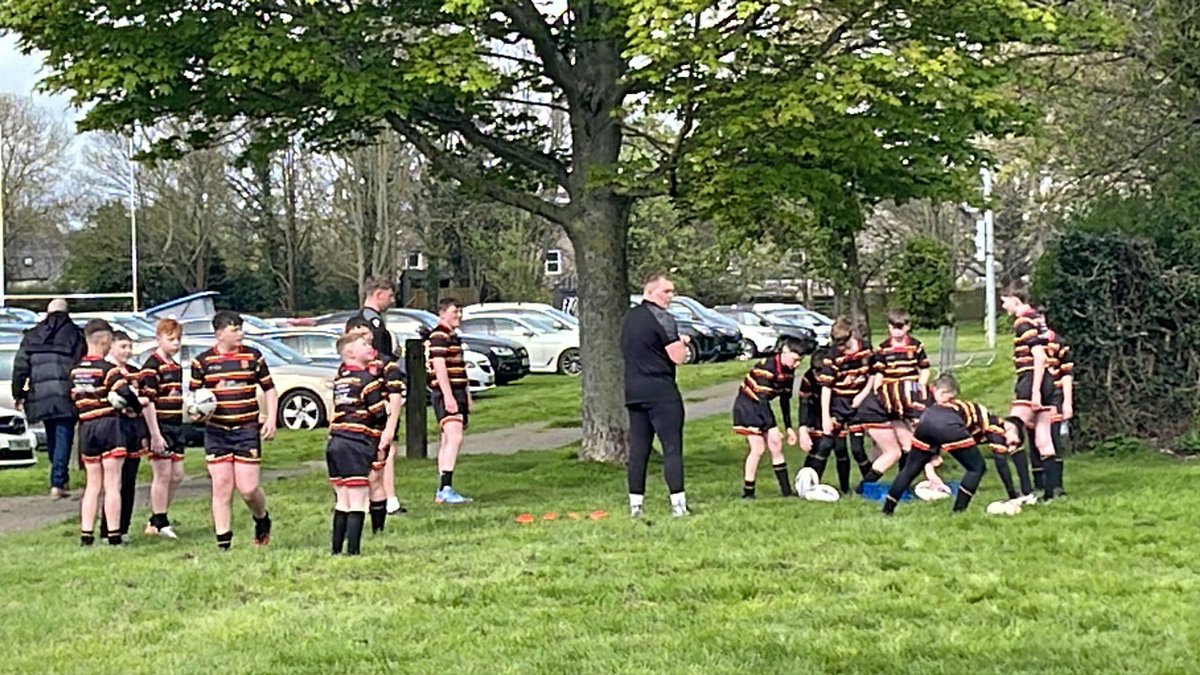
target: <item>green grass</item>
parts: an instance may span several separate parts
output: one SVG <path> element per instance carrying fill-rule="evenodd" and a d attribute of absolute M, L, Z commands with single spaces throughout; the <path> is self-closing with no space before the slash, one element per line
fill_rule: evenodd
<path fill-rule="evenodd" d="M 1191 524 L 1200 499 L 1191 487 L 1200 477 L 1200 466 L 1148 455 L 1122 459 L 1078 458 L 1068 464 L 1069 501 L 1029 509 L 1016 518 L 989 518 L 982 507 L 1001 492 L 991 473 L 970 513 L 951 516 L 948 503 L 903 505 L 892 520 L 880 517 L 877 505 L 853 499 L 830 505 L 775 498 L 764 466 L 757 503 L 738 501 L 743 441 L 728 433 L 726 419 L 712 418 L 687 427 L 688 492 L 697 515 L 687 520 L 669 520 L 658 466 L 652 467 L 648 524 L 624 518 L 623 472 L 618 468 L 578 464 L 569 450 L 462 459 L 455 484 L 479 501 L 461 508 L 437 508 L 427 501 L 435 482 L 432 462 L 404 462 L 399 489 L 413 503 L 410 515 L 390 521 L 388 534 L 367 541 L 360 559 L 332 559 L 325 553 L 331 496 L 321 475 L 278 482 L 268 488 L 277 530 L 269 550 L 251 548 L 249 517 L 237 510 L 234 551 L 223 555 L 214 550 L 204 501 L 186 503 L 173 512 L 184 538 L 177 542 L 140 539 L 128 550 L 78 549 L 74 523 L 4 538 L 1 639 L 14 646 L 0 672 L 384 672 L 541 673 L 1068 672 L 1191 672 L 1200 638 L 1200 580 L 1193 571 L 1200 534 Z M 587 513 L 600 507 L 612 513 L 608 519 L 515 524 L 517 513 Z"/>

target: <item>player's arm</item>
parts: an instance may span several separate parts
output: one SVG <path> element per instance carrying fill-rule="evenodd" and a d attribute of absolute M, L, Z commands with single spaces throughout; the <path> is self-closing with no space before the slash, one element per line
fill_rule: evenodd
<path fill-rule="evenodd" d="M 151 449 L 156 455 L 165 452 L 165 443 L 158 421 L 155 402 L 157 398 L 160 384 L 155 369 L 144 367 L 140 377 L 142 383 L 141 392 L 147 401 L 141 410 L 150 435 Z"/>
<path fill-rule="evenodd" d="M 820 408 L 823 432 L 828 435 L 832 433 L 833 425 L 831 414 L 832 389 L 836 376 L 836 371 L 830 358 L 824 358 L 817 373 L 817 383 L 820 388 Z"/>
<path fill-rule="evenodd" d="M 690 340 L 689 336 L 679 334 L 677 323 L 669 313 L 664 311 L 656 313 L 662 331 L 661 335 L 667 355 L 674 364 L 678 365 L 685 364 L 687 357 L 686 345 Z"/>
<path fill-rule="evenodd" d="M 1062 380 L 1063 402 L 1063 415 L 1064 419 L 1073 419 L 1073 375 L 1068 374 L 1063 376 Z"/>
<path fill-rule="evenodd" d="M 27 394 L 26 388 L 28 383 L 31 371 L 31 363 L 25 348 L 25 342 L 24 337 L 13 360 L 13 370 L 11 380 L 11 390 L 15 407 L 19 410 L 23 409 L 24 404 Z"/>
<path fill-rule="evenodd" d="M 874 378 L 870 378 L 863 388 L 854 398 L 852 403 L 853 407 L 858 408 L 863 402 L 875 389 L 875 382 Z"/>
<path fill-rule="evenodd" d="M 390 409 L 390 397 L 384 380 L 380 378 L 371 381 L 363 388 L 363 400 L 367 408 L 368 414 L 375 420 L 384 420 L 384 427 L 378 445 L 378 449 L 381 454 L 389 447 L 395 432 L 396 420 Z"/>
<path fill-rule="evenodd" d="M 258 386 L 263 390 L 266 417 L 261 429 L 261 435 L 264 440 L 272 440 L 276 434 L 279 397 L 264 356 L 260 353 L 257 357 L 255 376 Z"/>
<path fill-rule="evenodd" d="M 1041 387 L 1046 374 L 1048 359 L 1045 345 L 1041 344 L 1037 344 L 1031 347 L 1031 352 L 1033 359 L 1033 372 L 1031 402 L 1035 408 L 1040 407 L 1042 403 Z"/>

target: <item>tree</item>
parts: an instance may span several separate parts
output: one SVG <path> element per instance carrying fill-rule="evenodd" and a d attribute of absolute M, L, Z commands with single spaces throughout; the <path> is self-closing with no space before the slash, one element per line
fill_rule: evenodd
<path fill-rule="evenodd" d="M 266 140 L 298 134 L 315 145 L 361 144 L 389 126 L 448 176 L 482 194 L 560 225 L 573 242 L 579 278 L 583 360 L 583 458 L 622 462 L 627 440 L 617 333 L 627 306 L 626 244 L 630 209 L 636 197 L 677 189 L 684 166 L 736 206 L 764 196 L 747 169 L 817 155 L 792 171 L 767 170 L 764 184 L 780 188 L 767 202 L 798 198 L 795 179 L 820 171 L 843 177 L 833 187 L 852 196 L 905 198 L 930 193 L 889 177 L 928 176 L 975 159 L 965 136 L 1010 129 L 1001 72 L 983 62 L 1011 42 L 1049 40 L 1058 12 L 1032 0 L 938 0 L 918 4 L 843 0 L 765 5 L 728 1 L 645 3 L 622 0 L 569 0 L 562 10 L 543 9 L 530 0 L 441 0 L 343 5 L 286 1 L 268 5 L 243 1 L 185 7 L 157 0 L 132 5 L 102 1 L 84 13 L 67 4 L 12 0 L 0 7 L 0 26 L 19 32 L 23 50 L 44 50 L 50 89 L 74 91 L 76 101 L 90 103 L 83 128 L 125 128 L 169 117 L 189 119 L 192 131 L 160 144 L 160 153 L 179 152 L 216 141 L 223 125 L 251 119 Z M 638 123 L 663 112 L 680 121 L 674 139 L 648 139 L 655 157 L 621 161 L 627 136 L 646 134 Z M 547 121 L 547 110 L 561 112 L 571 133 L 559 137 Z M 762 129 L 765 154 L 751 147 Z M 753 149 L 755 157 L 743 163 L 736 153 Z M 850 115 L 867 99 L 866 114 Z"/>
<path fill-rule="evenodd" d="M 5 223 L 4 238 L 10 255 L 20 255 L 19 251 L 34 247 L 55 247 L 63 245 L 65 231 L 71 216 L 80 215 L 69 196 L 73 174 L 69 166 L 70 133 L 63 122 L 54 120 L 47 112 L 39 109 L 31 100 L 0 93 L 0 157 L 4 158 L 0 170 L 0 200 L 3 204 Z"/>
<path fill-rule="evenodd" d="M 937 240 L 918 236 L 906 242 L 891 271 L 891 277 L 895 290 L 895 304 L 908 311 L 914 327 L 920 329 L 932 329 L 953 323 L 952 313 L 954 284 L 953 271 L 949 249 Z"/>

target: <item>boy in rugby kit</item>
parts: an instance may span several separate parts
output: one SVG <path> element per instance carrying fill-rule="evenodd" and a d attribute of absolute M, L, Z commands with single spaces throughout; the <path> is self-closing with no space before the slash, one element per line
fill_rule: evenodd
<path fill-rule="evenodd" d="M 873 367 L 875 382 L 875 390 L 886 413 L 901 447 L 900 467 L 911 447 L 912 429 L 926 407 L 930 364 L 925 348 L 920 341 L 910 335 L 910 319 L 908 313 L 902 310 L 894 309 L 887 314 L 889 336 L 875 349 Z"/>
<path fill-rule="evenodd" d="M 134 396 L 125 398 L 125 406 L 118 410 L 117 419 L 126 452 L 126 456 L 122 466 L 121 485 L 121 508 L 119 522 L 119 534 L 126 543 L 130 540 L 128 531 L 131 524 L 136 497 L 136 484 L 141 458 L 149 449 L 150 433 L 146 418 L 152 415 L 149 401 L 141 391 L 141 369 L 129 365 L 132 348 L 132 341 L 129 335 L 122 331 L 115 331 L 113 335 L 107 359 L 115 368 Z M 102 536 L 107 536 L 107 532 L 102 527 Z"/>
<path fill-rule="evenodd" d="M 185 445 L 182 435 L 183 409 L 182 384 L 183 370 L 176 359 L 181 347 L 182 328 L 175 319 L 162 319 L 156 325 L 157 348 L 142 365 L 142 392 L 150 401 L 153 413 L 147 420 L 151 433 L 151 440 L 149 456 L 153 473 L 150 496 L 152 514 L 144 530 L 146 535 L 155 535 L 173 539 L 178 538 L 169 521 L 168 510 L 174 493 L 182 480 Z"/>
<path fill-rule="evenodd" d="M 733 431 L 747 438 L 749 450 L 744 469 L 743 499 L 753 499 L 756 495 L 756 475 L 759 462 L 765 451 L 770 450 L 773 468 L 783 497 L 794 496 L 783 451 L 784 438 L 777 426 L 770 402 L 778 397 L 786 434 L 787 444 L 795 446 L 798 441 L 797 433 L 792 424 L 791 405 L 795 379 L 794 372 L 803 355 L 810 351 L 798 338 L 785 337 L 780 342 L 780 349 L 777 353 L 759 361 L 745 378 L 733 404 Z"/>
<path fill-rule="evenodd" d="M 94 319 L 85 324 L 84 335 L 87 346 L 86 354 L 71 372 L 71 398 L 79 417 L 80 455 L 86 474 L 86 481 L 81 503 L 80 544 L 87 547 L 94 543 L 94 528 L 102 490 L 104 494 L 104 524 L 108 543 L 115 546 L 123 543 L 120 533 L 121 493 L 121 476 L 126 450 L 116 411 L 108 395 L 114 391 L 127 402 L 135 397 L 119 369 L 106 359 L 113 337 L 112 327 L 106 321 Z"/>
<path fill-rule="evenodd" d="M 1057 394 L 1052 377 L 1048 371 L 1047 343 L 1049 331 L 1043 316 L 1032 307 L 1027 289 L 1014 285 L 1004 291 L 1001 298 L 1003 309 L 1014 318 L 1014 343 L 1013 360 L 1017 375 L 1010 415 L 1020 418 L 1031 432 L 1030 446 L 1044 463 L 1043 479 L 1046 498 L 1052 499 L 1056 489 L 1060 489 L 1058 470 L 1062 464 L 1047 459 L 1055 456 L 1052 426 Z M 1021 482 L 1022 495 L 1019 501 L 1021 505 L 1035 504 L 1037 500 L 1029 479 L 1027 459 L 1021 452 L 1014 452 L 1012 456 Z"/>
<path fill-rule="evenodd" d="M 382 369 L 372 361 L 375 354 L 368 337 L 358 332 L 350 332 L 338 339 L 337 348 L 343 361 L 337 372 L 334 384 L 335 407 L 331 421 L 326 456 L 329 475 L 336 497 L 332 537 L 332 554 L 339 555 L 344 551 L 349 555 L 359 555 L 364 520 L 370 497 L 370 474 L 375 466 L 382 467 L 393 437 L 386 434 L 390 427 L 394 435 L 394 417 L 389 414 L 387 386 Z"/>
<path fill-rule="evenodd" d="M 965 471 L 953 506 L 953 512 L 966 511 L 987 469 L 978 446 L 982 444 L 1002 445 L 1009 448 L 1019 446 L 1020 440 L 1016 425 L 1009 421 L 1003 421 L 976 404 L 956 399 L 959 391 L 958 383 L 952 375 L 944 374 L 937 378 L 933 386 L 933 404 L 928 406 L 918 422 L 914 431 L 912 454 L 905 466 L 891 486 L 883 506 L 883 514 L 893 514 L 904 493 L 928 463 L 945 451 L 963 466 Z"/>
<path fill-rule="evenodd" d="M 428 372 L 431 402 L 441 430 L 438 455 L 440 479 L 439 489 L 435 496 L 435 502 L 439 504 L 467 503 L 473 500 L 460 494 L 452 486 L 453 474 L 458 454 L 462 444 L 464 431 L 467 427 L 472 403 L 469 393 L 462 342 L 457 333 L 461 320 L 461 311 L 456 300 L 447 298 L 439 301 L 438 312 L 439 323 L 430 333 L 428 339 Z"/>
<path fill-rule="evenodd" d="M 262 352 L 242 344 L 242 318 L 235 312 L 223 310 L 216 313 L 212 321 L 217 344 L 193 358 L 190 367 L 189 387 L 192 391 L 208 388 L 216 397 L 216 410 L 206 420 L 204 437 L 207 467 L 212 480 L 212 506 L 214 527 L 219 550 L 229 550 L 232 541 L 231 502 L 235 487 L 252 514 L 255 526 L 254 544 L 265 547 L 270 541 L 271 521 L 266 506 L 266 496 L 259 484 L 261 452 L 261 441 L 275 438 L 278 406 L 278 396 Z M 256 396 L 258 387 L 263 390 L 265 405 L 265 419 L 259 424 L 260 411 Z"/>
<path fill-rule="evenodd" d="M 1056 408 L 1052 414 L 1051 436 L 1055 449 L 1053 460 L 1057 465 L 1053 472 L 1058 482 L 1050 496 L 1055 499 L 1066 495 L 1063 486 L 1063 463 L 1069 423 L 1074 414 L 1073 377 L 1074 365 L 1071 347 L 1059 333 L 1051 329 L 1048 333 L 1047 353 L 1048 361 L 1047 369 L 1054 382 L 1055 392 L 1054 401 Z M 1044 470 L 1044 461 L 1039 469 Z"/>
<path fill-rule="evenodd" d="M 388 400 L 388 422 L 383 434 L 389 441 L 384 460 L 373 462 L 369 478 L 370 487 L 369 510 L 373 535 L 384 532 L 387 517 L 393 513 L 403 513 L 407 510 L 398 505 L 392 510 L 390 502 L 396 497 L 389 497 L 387 489 L 394 484 L 394 474 L 388 471 L 388 466 L 394 466 L 394 442 L 407 392 L 406 375 L 396 359 L 385 361 L 380 360 L 381 353 L 374 346 L 374 335 L 368 322 L 360 318 L 352 318 L 347 324 L 347 334 L 361 335 L 373 351 L 369 366 L 383 376 Z"/>

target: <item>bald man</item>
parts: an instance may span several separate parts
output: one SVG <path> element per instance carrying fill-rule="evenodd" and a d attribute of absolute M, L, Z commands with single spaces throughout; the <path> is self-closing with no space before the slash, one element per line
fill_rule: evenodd
<path fill-rule="evenodd" d="M 17 408 L 23 410 L 30 423 L 43 422 L 45 429 L 49 456 L 51 460 L 50 493 L 52 498 L 59 499 L 68 497 L 70 455 L 73 443 L 76 414 L 70 395 L 71 387 L 70 372 L 83 355 L 84 343 L 82 332 L 70 319 L 66 300 L 56 299 L 48 304 L 46 318 L 25 333 L 14 361 L 12 383 L 12 396 Z"/>

